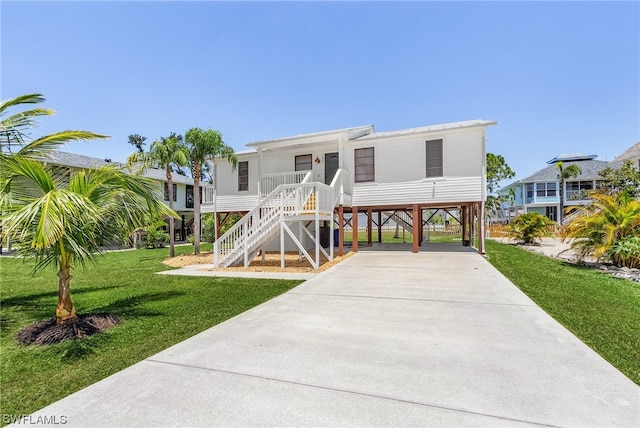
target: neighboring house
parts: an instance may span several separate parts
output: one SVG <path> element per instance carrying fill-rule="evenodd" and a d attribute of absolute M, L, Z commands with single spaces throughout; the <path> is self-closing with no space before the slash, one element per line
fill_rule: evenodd
<path fill-rule="evenodd" d="M 176 239 L 181 240 L 185 240 L 188 234 L 192 233 L 194 197 L 193 184 L 193 179 L 189 177 L 175 173 L 173 173 L 173 208 L 176 213 L 180 215 L 181 219 L 176 221 L 175 229 L 176 231 Z M 75 171 L 82 169 L 96 169 L 108 165 L 116 165 L 120 167 L 125 167 L 121 163 L 113 162 L 109 159 L 102 159 L 65 152 L 57 151 L 49 154 L 43 159 L 43 163 L 68 169 L 71 175 Z M 150 168 L 142 175 L 157 181 L 159 190 L 164 193 L 164 202 L 169 205 L 169 196 L 165 170 Z M 207 194 L 207 186 L 203 184 L 203 189 Z"/>
<path fill-rule="evenodd" d="M 634 166 L 640 171 L 640 142 L 638 142 L 632 146 L 620 155 L 613 159 L 611 162 L 613 164 L 621 163 L 627 160 L 631 161 Z"/>
<path fill-rule="evenodd" d="M 589 202 L 587 194 L 590 190 L 595 189 L 600 178 L 598 173 L 611 164 L 609 162 L 596 160 L 597 155 L 585 155 L 581 153 L 561 154 L 547 162 L 549 166 L 537 172 L 530 176 L 510 184 L 499 191 L 501 195 L 508 197 L 512 188 L 514 197 L 511 202 L 502 204 L 502 217 L 508 220 L 520 214 L 531 212 L 537 212 L 557 222 L 560 203 L 560 182 L 558 178 L 558 171 L 557 163 L 562 161 L 564 168 L 574 163 L 580 167 L 581 173 L 576 177 L 565 180 L 564 199 L 564 207 L 568 207 L 585 204 Z"/>
<path fill-rule="evenodd" d="M 329 258 L 333 257 L 334 223 L 337 230 L 339 254 L 343 251 L 345 225 L 358 229 L 358 213 L 366 213 L 369 242 L 374 222 L 379 227 L 383 216 L 402 223 L 413 235 L 413 251 L 417 252 L 422 239 L 422 224 L 414 228 L 412 219 L 423 219 L 423 210 L 444 209 L 461 213 L 459 220 L 463 226 L 462 240 L 468 245 L 476 234 L 480 238 L 479 251 L 484 253 L 484 202 L 486 194 L 486 146 L 485 142 L 486 128 L 497 123 L 493 121 L 474 120 L 378 133 L 372 125 L 327 131 L 251 143 L 248 150 L 237 152 L 238 163 L 235 169 L 224 159 L 215 159 L 213 163 L 215 194 L 214 199 L 203 202 L 203 212 L 215 212 L 219 226 L 233 213 L 247 214 L 216 242 L 214 264 L 224 266 L 249 262 L 260 250 L 278 248 L 282 251 L 294 247 L 317 268 L 321 251 Z M 330 242 L 328 254 L 319 244 L 323 236 Z M 353 250 L 358 251 L 358 242 L 354 239 Z M 309 254 L 306 249 L 315 249 L 315 254 Z"/>

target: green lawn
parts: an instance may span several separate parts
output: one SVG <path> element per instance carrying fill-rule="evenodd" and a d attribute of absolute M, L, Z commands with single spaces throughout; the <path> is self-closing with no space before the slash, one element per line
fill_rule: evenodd
<path fill-rule="evenodd" d="M 382 230 L 382 243 L 413 243 L 413 235 L 405 230 L 403 237 L 403 230 L 399 229 L 398 238 L 394 237 L 396 231 L 390 230 Z M 427 239 L 431 242 L 461 242 L 461 233 L 453 233 L 437 231 L 425 232 L 425 239 Z M 367 234 L 366 230 L 359 230 L 358 235 L 358 241 L 362 243 L 367 243 Z M 351 229 L 347 229 L 344 233 L 344 238 L 345 242 L 352 242 L 353 238 Z M 378 243 L 378 234 L 376 228 L 372 232 L 372 243 Z"/>
<path fill-rule="evenodd" d="M 154 272 L 169 269 L 160 263 L 168 254 L 167 248 L 156 250 L 139 250 L 106 254 L 84 272 L 79 269 L 73 273 L 72 297 L 78 313 L 99 312 L 112 312 L 122 317 L 123 323 L 101 334 L 79 341 L 72 341 L 51 346 L 18 346 L 12 336 L 22 327 L 53 316 L 57 300 L 57 278 L 52 268 L 31 277 L 32 263 L 4 257 L 0 261 L 1 286 L 0 331 L 1 360 L 0 365 L 0 409 L 3 414 L 28 414 L 166 348 L 289 290 L 302 281 L 231 279 L 154 275 Z M 177 247 L 177 254 L 192 252 L 193 246 Z"/>
<path fill-rule="evenodd" d="M 640 385 L 640 284 L 610 276 L 590 268 L 580 267 L 558 260 L 532 253 L 512 245 L 502 244 L 487 239 L 487 253 L 490 262 L 543 309 L 633 381 Z"/>

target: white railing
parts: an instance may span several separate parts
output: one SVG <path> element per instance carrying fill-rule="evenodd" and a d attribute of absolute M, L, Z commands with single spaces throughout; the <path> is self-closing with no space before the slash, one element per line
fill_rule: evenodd
<path fill-rule="evenodd" d="M 211 185 L 203 185 L 202 199 L 201 203 L 204 204 L 213 204 L 215 201 L 215 186 Z"/>
<path fill-rule="evenodd" d="M 353 186 L 351 180 L 351 174 L 348 170 L 342 169 L 338 169 L 332 181 L 330 186 L 334 192 L 334 206 L 337 204 L 344 204 L 344 195 L 352 195 L 352 190 Z"/>
<path fill-rule="evenodd" d="M 214 243 L 214 267 L 226 267 L 243 257 L 245 266 L 250 262 L 256 247 L 263 243 L 277 230 L 277 226 L 285 217 L 300 216 L 331 216 L 334 208 L 334 191 L 331 187 L 321 183 L 301 183 L 295 184 L 280 185 Z"/>
<path fill-rule="evenodd" d="M 311 171 L 297 171 L 293 172 L 288 172 L 262 175 L 260 179 L 260 199 L 268 195 L 280 185 L 297 184 L 308 182 L 311 177 Z"/>

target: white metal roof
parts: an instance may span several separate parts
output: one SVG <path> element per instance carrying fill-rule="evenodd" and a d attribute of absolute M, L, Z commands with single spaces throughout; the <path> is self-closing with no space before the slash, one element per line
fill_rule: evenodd
<path fill-rule="evenodd" d="M 333 138 L 337 138 L 342 134 L 346 134 L 348 139 L 357 138 L 363 135 L 374 132 L 374 128 L 373 125 L 367 125 L 365 126 L 361 126 L 324 131 L 297 135 L 275 139 L 253 142 L 246 145 L 249 147 L 255 147 L 259 146 L 274 147 L 286 146 L 289 143 L 293 143 L 294 145 L 315 143 L 328 140 Z"/>
<path fill-rule="evenodd" d="M 496 125 L 497 121 L 492 121 L 477 119 L 479 120 L 472 120 L 433 125 L 390 131 L 378 132 L 360 137 L 357 141 L 376 139 L 391 137 L 411 135 L 417 134 L 438 132 L 443 131 L 459 129 L 482 126 L 489 126 Z"/>

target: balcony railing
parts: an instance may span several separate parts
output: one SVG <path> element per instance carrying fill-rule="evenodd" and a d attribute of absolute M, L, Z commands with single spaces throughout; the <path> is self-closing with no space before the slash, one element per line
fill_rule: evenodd
<path fill-rule="evenodd" d="M 311 177 L 311 171 L 296 171 L 294 172 L 289 172 L 269 174 L 262 175 L 260 179 L 260 198 L 262 199 L 268 195 L 279 186 L 282 185 L 296 184 L 305 183 L 309 181 Z"/>

